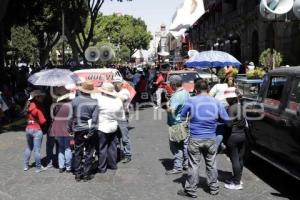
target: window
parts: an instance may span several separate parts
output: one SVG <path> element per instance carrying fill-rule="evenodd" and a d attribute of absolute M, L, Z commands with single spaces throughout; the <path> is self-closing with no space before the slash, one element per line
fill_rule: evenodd
<path fill-rule="evenodd" d="M 170 78 L 170 77 L 174 75 L 178 75 L 182 77 L 182 82 L 185 83 L 193 83 L 196 78 L 199 78 L 199 75 L 196 73 L 182 73 L 178 74 L 174 74 L 170 75 L 169 80 Z"/>
<path fill-rule="evenodd" d="M 293 111 L 297 111 L 298 108 L 300 103 L 300 79 L 296 79 L 293 85 L 293 86 L 289 99 L 288 109 L 292 110 Z"/>
<path fill-rule="evenodd" d="M 264 103 L 271 106 L 275 107 L 279 107 L 280 103 L 280 100 L 282 96 L 283 89 L 285 85 L 286 81 L 287 83 L 287 78 L 285 77 L 281 77 L 277 76 L 279 77 L 271 77 L 271 79 L 270 83 Z"/>

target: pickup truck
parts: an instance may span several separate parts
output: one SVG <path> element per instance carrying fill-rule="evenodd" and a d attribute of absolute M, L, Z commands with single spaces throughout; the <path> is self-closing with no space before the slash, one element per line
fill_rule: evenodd
<path fill-rule="evenodd" d="M 247 116 L 252 118 L 248 119 L 249 125 L 249 131 L 247 131 L 247 152 L 252 154 L 245 154 L 248 155 L 255 155 L 265 160 L 300 181 L 300 67 L 281 67 L 266 74 L 263 80 L 257 99 L 253 101 L 254 105 L 247 107 Z M 255 119 L 252 117 L 260 117 L 260 119 Z M 258 109 L 257 104 L 260 108 Z"/>

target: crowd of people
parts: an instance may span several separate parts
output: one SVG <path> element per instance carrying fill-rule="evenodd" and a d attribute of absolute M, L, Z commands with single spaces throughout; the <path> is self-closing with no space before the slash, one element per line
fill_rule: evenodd
<path fill-rule="evenodd" d="M 123 158 L 121 163 L 127 163 L 131 161 L 132 154 L 128 128 L 128 119 L 127 110 L 130 99 L 130 95 L 128 91 L 122 87 L 123 81 L 120 77 L 115 77 L 112 83 L 104 82 L 100 88 L 94 88 L 93 82 L 87 81 L 77 88 L 76 97 L 71 99 L 72 93 L 68 87 L 59 87 L 55 89 L 55 101 L 50 108 L 50 118 L 47 114 L 45 99 L 48 95 L 41 90 L 33 90 L 30 94 L 29 101 L 27 107 L 27 120 L 26 133 L 27 145 L 24 154 L 24 171 L 28 171 L 30 167 L 29 163 L 31 152 L 34 151 L 35 167 L 35 171 L 38 173 L 47 169 L 53 167 L 55 159 L 53 155 L 53 147 L 56 140 L 58 144 L 58 167 L 60 173 L 67 172 L 74 172 L 76 181 L 87 181 L 93 178 L 95 170 L 99 173 L 105 173 L 108 169 L 113 170 L 117 170 L 117 160 Z M 47 134 L 46 150 L 47 156 L 47 166 L 43 167 L 41 163 L 41 149 L 43 133 Z M 98 169 L 93 169 L 93 163 L 98 157 Z M 74 149 L 73 154 L 71 148 L 72 140 L 74 140 Z"/>
<path fill-rule="evenodd" d="M 174 169 L 166 171 L 166 175 L 178 174 L 187 170 L 188 174 L 184 188 L 177 194 L 190 197 L 197 197 L 196 193 L 201 155 L 206 163 L 207 179 L 210 194 L 215 195 L 219 193 L 219 187 L 216 155 L 226 149 L 232 164 L 233 173 L 231 178 L 225 181 L 225 188 L 232 189 L 243 189 L 243 184 L 241 180 L 243 168 L 243 158 L 246 136 L 247 122 L 242 115 L 240 97 L 233 77 L 228 73 L 224 82 L 217 84 L 210 88 L 207 82 L 199 78 L 194 81 L 194 97 L 183 88 L 182 78 L 176 74 L 168 80 L 173 92 L 165 105 L 162 94 L 166 92 L 165 84 L 166 80 L 162 73 L 155 67 L 144 69 L 131 69 L 123 66 L 120 71 L 125 80 L 131 81 L 138 94 L 131 100 L 129 91 L 122 87 L 124 79 L 116 76 L 111 83 L 105 81 L 100 88 L 95 88 L 92 82 L 87 81 L 77 88 L 76 96 L 72 98 L 72 89 L 65 87 L 56 87 L 54 100 L 47 92 L 40 90 L 34 90 L 30 92 L 29 102 L 25 106 L 27 115 L 26 138 L 27 144 L 24 154 L 24 171 L 29 170 L 31 166 L 29 162 L 31 154 L 34 151 L 35 169 L 37 173 L 52 167 L 57 163 L 60 173 L 65 172 L 69 173 L 73 172 L 76 181 L 87 181 L 93 178 L 95 172 L 104 173 L 108 170 L 116 170 L 118 162 L 121 158 L 123 163 L 129 163 L 132 158 L 132 152 L 128 129 L 129 107 L 130 102 L 134 104 L 143 101 L 142 95 L 147 93 L 147 100 L 153 101 L 152 95 L 156 96 L 154 109 L 165 109 L 168 117 L 170 151 L 174 156 Z M 46 147 L 47 163 L 41 164 L 41 150 L 44 133 L 47 137 Z M 0 97 L 1 110 L 5 111 L 9 108 Z M 55 143 L 57 147 L 57 159 L 53 154 Z M 97 169 L 93 166 L 97 161 Z"/>

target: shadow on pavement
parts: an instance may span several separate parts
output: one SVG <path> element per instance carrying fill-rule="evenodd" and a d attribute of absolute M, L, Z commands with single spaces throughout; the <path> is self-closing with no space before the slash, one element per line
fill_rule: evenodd
<path fill-rule="evenodd" d="M 129 131 L 133 129 L 135 129 L 135 127 L 130 127 L 129 125 L 128 129 Z"/>
<path fill-rule="evenodd" d="M 25 131 L 26 123 L 26 119 L 20 119 L 18 120 L 17 120 L 9 124 L 3 125 L 0 127 L 0 135 L 1 133 L 10 132 Z"/>
<path fill-rule="evenodd" d="M 225 180 L 227 180 L 231 178 L 232 177 L 232 173 L 227 171 L 219 170 L 218 171 L 218 180 L 221 182 L 225 182 Z"/>
<path fill-rule="evenodd" d="M 199 188 L 203 189 L 204 192 L 209 193 L 209 190 L 206 179 L 205 177 L 199 176 L 199 182 L 197 186 Z M 173 181 L 173 182 L 178 183 L 182 185 L 183 188 L 184 186 L 188 175 L 187 174 L 183 174 L 181 177 L 174 180 Z"/>
<path fill-rule="evenodd" d="M 173 159 L 167 158 L 163 158 L 165 159 L 159 159 L 159 160 L 164 167 L 166 171 L 174 169 L 173 168 L 174 164 L 173 163 Z"/>
<path fill-rule="evenodd" d="M 248 163 L 246 167 L 253 173 L 263 181 L 269 185 L 271 187 L 278 191 L 278 193 L 270 193 L 275 197 L 282 197 L 290 199 L 299 199 L 300 192 L 299 191 L 300 185 L 300 181 L 297 180 L 291 177 L 280 170 L 276 168 L 267 162 L 256 157 L 254 157 L 252 162 Z"/>

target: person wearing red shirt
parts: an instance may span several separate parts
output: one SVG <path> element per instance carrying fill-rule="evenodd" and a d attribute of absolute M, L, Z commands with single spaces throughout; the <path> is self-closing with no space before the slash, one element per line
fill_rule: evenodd
<path fill-rule="evenodd" d="M 35 90 L 30 93 L 29 104 L 27 108 L 27 121 L 26 132 L 27 146 L 24 153 L 24 171 L 27 171 L 29 168 L 29 161 L 31 156 L 31 152 L 34 151 L 34 154 L 36 166 L 36 172 L 38 173 L 46 169 L 41 164 L 41 156 L 40 152 L 41 148 L 43 135 L 42 126 L 46 124 L 46 120 L 44 112 L 42 106 L 41 107 L 44 97 L 45 97 L 45 93 L 40 90 Z"/>
<path fill-rule="evenodd" d="M 157 77 L 156 82 L 153 83 L 157 86 L 156 95 L 157 101 L 156 99 L 157 107 L 154 108 L 156 109 L 161 107 L 161 97 L 164 90 L 164 85 L 163 87 L 164 81 L 164 79 L 162 73 L 159 71 L 157 71 Z"/>

